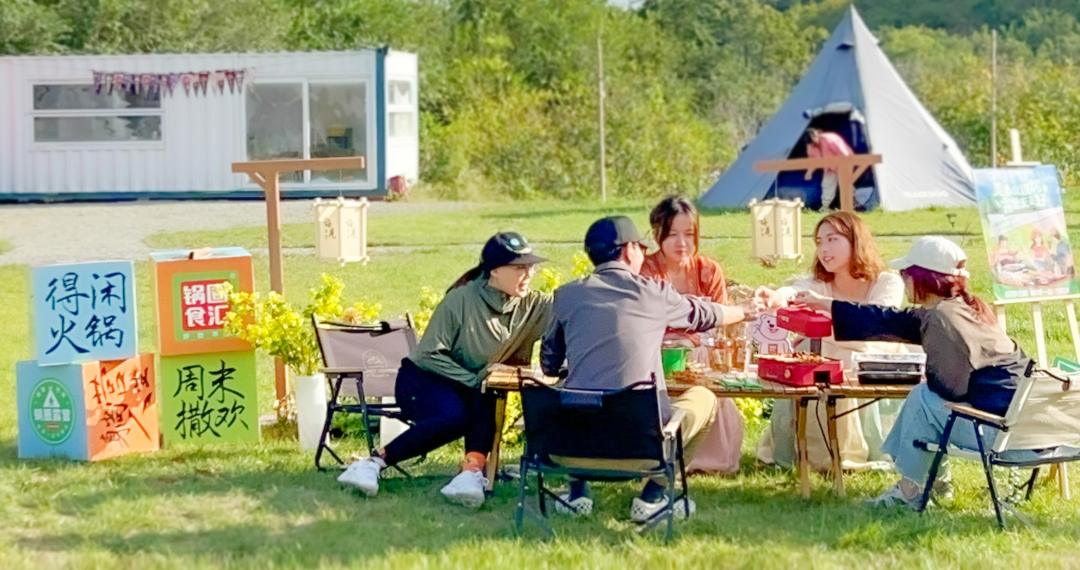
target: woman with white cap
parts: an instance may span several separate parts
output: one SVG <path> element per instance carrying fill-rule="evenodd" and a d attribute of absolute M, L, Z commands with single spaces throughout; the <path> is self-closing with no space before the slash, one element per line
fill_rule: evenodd
<path fill-rule="evenodd" d="M 989 413 L 1004 415 L 1016 389 L 1019 378 L 1030 374 L 1031 361 L 997 325 L 995 315 L 987 304 L 967 291 L 966 253 L 954 243 L 940 236 L 927 236 L 918 239 L 905 257 L 892 261 L 889 266 L 900 270 L 909 299 L 918 307 L 901 310 L 838 301 L 809 292 L 798 293 L 793 301 L 817 310 L 831 310 L 836 340 L 889 340 L 922 345 L 927 355 L 926 382 L 915 387 L 908 396 L 898 419 L 882 447 L 891 456 L 903 478 L 893 487 L 872 501 L 876 504 L 916 506 L 920 499 L 934 454 L 914 446 L 914 441 L 938 441 L 950 414 L 945 402 L 962 402 Z M 974 430 L 959 429 L 952 432 L 951 442 L 959 447 L 978 448 Z"/>

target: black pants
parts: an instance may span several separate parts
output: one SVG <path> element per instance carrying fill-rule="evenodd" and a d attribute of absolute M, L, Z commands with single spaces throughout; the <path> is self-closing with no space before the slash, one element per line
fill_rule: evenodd
<path fill-rule="evenodd" d="M 385 461 L 389 466 L 427 453 L 464 436 L 466 452 L 477 452 L 487 455 L 491 451 L 495 433 L 495 399 L 491 393 L 483 393 L 458 382 L 421 369 L 406 357 L 402 362 L 396 381 L 395 392 L 396 400 L 406 418 L 415 424 L 385 446 Z"/>

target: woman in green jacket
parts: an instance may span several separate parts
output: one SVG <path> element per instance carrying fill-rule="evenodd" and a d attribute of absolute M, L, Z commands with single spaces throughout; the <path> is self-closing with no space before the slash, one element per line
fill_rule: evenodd
<path fill-rule="evenodd" d="M 479 264 L 457 280 L 437 307 L 423 336 L 408 358 L 404 358 L 396 380 L 395 395 L 404 415 L 413 425 L 373 456 L 353 463 L 338 479 L 341 483 L 356 487 L 369 496 L 377 494 L 379 473 L 385 468 L 425 454 L 460 438 L 465 438 L 465 455 L 462 470 L 441 492 L 451 501 L 472 508 L 482 506 L 487 482 L 482 473 L 495 436 L 495 400 L 491 393 L 482 393 L 480 387 L 490 365 L 498 363 L 526 365 L 530 362 L 533 346 L 545 329 L 550 315 L 551 295 L 531 290 L 530 281 L 537 265 L 547 260 L 535 255 L 525 238 L 513 231 L 494 235 L 484 246 Z"/>

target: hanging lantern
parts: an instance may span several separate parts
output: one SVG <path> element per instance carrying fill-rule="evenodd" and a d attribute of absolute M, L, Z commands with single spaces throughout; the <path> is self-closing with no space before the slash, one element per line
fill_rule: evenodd
<path fill-rule="evenodd" d="M 798 259 L 802 258 L 801 243 L 801 212 L 803 204 L 801 200 L 781 200 L 775 198 L 759 202 L 753 199 L 749 205 L 752 216 L 752 255 L 768 265 L 775 265 L 780 259 Z"/>
<path fill-rule="evenodd" d="M 366 263 L 369 259 L 367 252 L 366 231 L 366 224 L 368 201 L 364 198 L 356 200 L 348 200 L 342 197 L 325 201 L 320 198 L 316 198 L 314 206 L 316 212 L 317 232 L 317 259 L 321 261 L 334 261 L 343 265 L 350 262 Z"/>

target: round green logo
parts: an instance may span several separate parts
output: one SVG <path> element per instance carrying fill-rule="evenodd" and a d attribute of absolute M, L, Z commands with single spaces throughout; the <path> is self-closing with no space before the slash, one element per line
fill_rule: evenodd
<path fill-rule="evenodd" d="M 29 405 L 30 422 L 35 433 L 47 443 L 53 445 L 61 444 L 68 439 L 74 430 L 75 422 L 75 408 L 70 392 L 62 383 L 55 379 L 49 378 L 40 381 L 31 394 Z"/>

